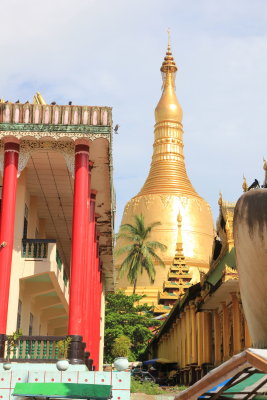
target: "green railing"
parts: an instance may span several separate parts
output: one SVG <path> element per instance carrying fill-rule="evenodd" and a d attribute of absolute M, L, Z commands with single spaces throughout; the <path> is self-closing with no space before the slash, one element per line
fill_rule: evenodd
<path fill-rule="evenodd" d="M 26 238 L 28 239 L 22 239 L 22 257 L 25 258 L 47 258 L 48 254 L 48 244 L 51 243 L 56 243 L 56 240 L 52 239 L 30 239 Z"/>
<path fill-rule="evenodd" d="M 21 336 L 17 341 L 14 346 L 11 347 L 8 340 L 6 342 L 6 358 L 12 360 L 16 361 L 29 360 L 46 360 L 51 361 L 59 359 L 59 354 L 58 341 L 65 339 L 65 336 Z"/>
<path fill-rule="evenodd" d="M 56 250 L 56 260 L 58 269 L 61 271 L 62 267 L 62 261 L 60 256 L 58 250 Z"/>
<path fill-rule="evenodd" d="M 49 243 L 56 243 L 56 239 L 30 239 L 26 238 L 28 239 L 22 239 L 22 257 L 25 258 L 41 259 L 49 257 L 48 256 L 48 247 Z M 63 277 L 64 285 L 67 286 L 69 280 L 67 275 L 64 269 L 64 266 L 58 250 L 56 248 L 56 261 L 58 270 L 61 271 L 63 267 Z"/>
<path fill-rule="evenodd" d="M 63 274 L 63 278 L 64 284 L 66 287 L 68 283 L 68 278 L 64 270 Z"/>
<path fill-rule="evenodd" d="M 11 345 L 9 340 L 8 335 L 0 334 L 0 362 L 4 362 L 7 360 L 18 363 L 55 363 L 60 358 L 60 354 L 58 342 L 66 339 L 68 336 L 20 336 L 16 342 Z M 68 349 L 68 358 L 70 363 L 74 363 L 78 360 L 80 364 L 86 364 L 91 371 L 92 364 L 92 360 L 89 360 L 89 353 L 85 351 L 85 343 L 82 342 L 82 336 L 76 335 L 70 337 L 72 339 Z"/>

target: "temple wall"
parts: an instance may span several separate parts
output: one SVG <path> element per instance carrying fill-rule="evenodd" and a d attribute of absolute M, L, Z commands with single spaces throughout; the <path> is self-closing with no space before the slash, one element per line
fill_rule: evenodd
<path fill-rule="evenodd" d="M 149 358 L 164 358 L 178 363 L 180 379 L 180 383 L 187 385 L 191 384 L 204 375 L 212 368 L 219 365 L 234 355 L 251 346 L 251 340 L 243 312 L 239 291 L 226 295 L 224 301 L 220 303 L 218 295 L 218 305 L 213 310 L 207 311 L 202 311 L 197 309 L 198 298 L 185 305 L 168 326 L 160 335 L 149 348 Z"/>

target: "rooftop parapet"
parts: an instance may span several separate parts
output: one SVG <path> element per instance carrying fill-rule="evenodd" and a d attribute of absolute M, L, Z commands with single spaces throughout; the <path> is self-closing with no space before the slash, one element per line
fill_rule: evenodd
<path fill-rule="evenodd" d="M 0 123 L 13 123 L 36 124 L 72 125 L 112 126 L 112 107 L 107 107 L 69 105 L 45 104 L 32 104 L 27 102 L 26 104 L 7 102 L 0 102 Z"/>

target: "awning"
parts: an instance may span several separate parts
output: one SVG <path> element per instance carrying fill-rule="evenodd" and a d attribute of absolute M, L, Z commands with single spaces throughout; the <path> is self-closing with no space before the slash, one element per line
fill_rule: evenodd
<path fill-rule="evenodd" d="M 258 373 L 256 369 L 249 368 L 242 373 L 239 373 L 230 379 L 227 380 L 213 388 L 198 398 L 199 400 L 204 399 L 213 399 L 213 397 L 219 395 L 231 399 L 233 398 L 244 399 L 249 395 L 247 394 L 254 395 L 258 394 L 260 395 L 265 393 L 267 389 L 267 374 Z"/>
<path fill-rule="evenodd" d="M 163 358 L 159 358 L 155 359 L 149 360 L 143 362 L 143 364 L 147 365 L 152 364 L 158 363 L 163 364 L 177 364 L 177 361 L 173 361 Z"/>
<path fill-rule="evenodd" d="M 17 383 L 14 389 L 13 396 L 32 397 L 59 398 L 82 399 L 86 399 L 105 400 L 111 398 L 111 385 L 86 384 L 68 383 Z"/>

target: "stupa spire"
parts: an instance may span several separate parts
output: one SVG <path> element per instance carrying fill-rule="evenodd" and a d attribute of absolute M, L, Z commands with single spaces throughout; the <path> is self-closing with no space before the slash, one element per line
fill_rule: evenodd
<path fill-rule="evenodd" d="M 185 166 L 183 148 L 183 129 L 182 122 L 183 112 L 176 95 L 175 84 L 176 71 L 178 70 L 171 50 L 170 39 L 168 39 L 168 44 L 166 53 L 160 69 L 163 81 L 163 92 L 155 110 L 154 148 L 151 166 L 149 175 L 143 187 L 138 195 L 148 194 L 165 193 L 176 195 L 183 195 L 187 194 L 199 197 L 195 191 L 187 175 Z"/>
<path fill-rule="evenodd" d="M 175 61 L 172 54 L 171 45 L 170 35 L 170 31 L 168 28 L 168 42 L 166 54 L 162 64 L 161 69 L 160 69 L 162 73 L 168 73 L 166 72 L 176 73 L 178 69 L 176 65 Z"/>

